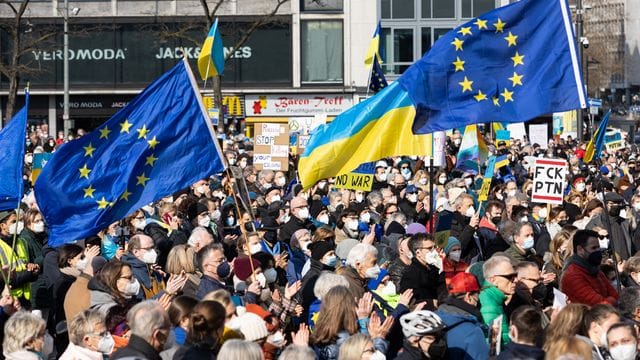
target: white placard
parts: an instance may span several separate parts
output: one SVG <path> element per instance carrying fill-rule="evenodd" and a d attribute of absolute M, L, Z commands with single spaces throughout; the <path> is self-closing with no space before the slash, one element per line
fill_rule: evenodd
<path fill-rule="evenodd" d="M 524 123 L 520 122 L 521 123 L 509 123 L 507 126 L 507 130 L 511 131 L 510 132 L 510 136 L 512 139 L 516 139 L 522 141 L 523 141 L 526 135 L 526 133 Z"/>
<path fill-rule="evenodd" d="M 263 123 L 262 126 L 262 135 L 271 135 L 276 136 L 281 134 L 281 127 L 277 124 L 269 124 Z"/>
<path fill-rule="evenodd" d="M 446 165 L 445 160 L 446 135 L 444 131 L 437 131 L 433 133 L 433 145 L 434 167 L 442 167 Z"/>
<path fill-rule="evenodd" d="M 538 143 L 542 149 L 547 149 L 548 145 L 548 133 L 547 128 L 548 130 L 547 124 L 529 124 L 529 139 L 531 145 Z"/>
<path fill-rule="evenodd" d="M 253 163 L 256 164 L 264 164 L 270 162 L 271 162 L 271 155 L 259 154 L 254 154 L 254 158 Z"/>
<path fill-rule="evenodd" d="M 563 197 L 564 193 L 567 168 L 567 164 L 566 160 L 560 159 L 543 159 L 535 159 L 533 172 L 534 180 L 531 198 L 533 203 L 546 203 L 560 205 L 563 203 Z"/>
<path fill-rule="evenodd" d="M 272 170 L 281 170 L 282 168 L 280 163 L 278 162 L 265 162 L 263 165 L 263 169 Z"/>

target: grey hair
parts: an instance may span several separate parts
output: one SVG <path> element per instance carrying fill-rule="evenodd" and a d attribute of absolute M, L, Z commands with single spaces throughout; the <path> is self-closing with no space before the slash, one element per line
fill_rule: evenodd
<path fill-rule="evenodd" d="M 20 311 L 8 318 L 4 326 L 3 353 L 7 354 L 23 350 L 31 350 L 26 347 L 29 342 L 37 338 L 39 334 L 45 330 L 46 323 L 42 318 L 27 311 Z"/>
<path fill-rule="evenodd" d="M 358 263 L 364 262 L 367 256 L 370 253 L 376 256 L 378 255 L 378 250 L 374 246 L 369 244 L 359 243 L 352 248 L 347 255 L 346 264 L 353 267 Z"/>
<path fill-rule="evenodd" d="M 218 359 L 233 360 L 262 360 L 262 352 L 260 346 L 254 342 L 236 339 L 232 339 L 224 342 L 217 356 Z"/>
<path fill-rule="evenodd" d="M 203 248 L 197 253 L 196 258 L 197 265 L 200 270 L 200 271 L 204 272 L 203 265 L 204 261 L 215 251 L 219 251 L 223 253 L 224 255 L 224 249 L 222 245 L 218 243 L 211 243 Z"/>
<path fill-rule="evenodd" d="M 636 310 L 640 307 L 640 287 L 636 286 L 633 286 L 622 289 L 620 293 L 618 302 L 618 306 L 623 316 L 630 319 L 634 319 Z"/>
<path fill-rule="evenodd" d="M 294 345 L 290 345 L 282 352 L 278 360 L 316 360 L 315 353 L 309 346 Z"/>
<path fill-rule="evenodd" d="M 127 321 L 132 333 L 133 334 L 149 342 L 151 339 L 154 331 L 163 328 L 170 329 L 170 320 L 166 312 L 156 300 L 146 300 L 137 304 L 130 309 L 127 315 Z"/>
<path fill-rule="evenodd" d="M 194 247 L 196 247 L 196 244 L 200 242 L 203 235 L 204 236 L 211 236 L 205 228 L 200 226 L 196 226 L 193 230 L 190 235 L 187 242 L 189 246 Z"/>
<path fill-rule="evenodd" d="M 378 190 L 374 190 L 367 196 L 367 200 L 370 205 L 371 205 L 375 202 L 380 203 L 382 203 L 383 199 L 382 193 Z"/>
<path fill-rule="evenodd" d="M 348 280 L 344 277 L 335 273 L 327 271 L 323 271 L 318 277 L 313 289 L 314 294 L 318 300 L 322 300 L 322 299 L 328 292 L 332 288 L 340 285 L 348 288 L 349 284 Z"/>
<path fill-rule="evenodd" d="M 97 309 L 88 309 L 79 313 L 70 321 L 68 325 L 69 341 L 75 345 L 84 347 L 83 340 L 85 336 L 93 333 L 95 329 L 95 325 L 99 323 L 105 323 L 105 317 L 104 313 Z"/>
<path fill-rule="evenodd" d="M 490 258 L 486 260 L 482 267 L 483 269 L 483 275 L 485 279 L 489 279 L 491 277 L 496 275 L 495 271 L 500 264 L 505 262 L 511 265 L 511 261 L 508 257 L 500 255 L 495 255 Z"/>
<path fill-rule="evenodd" d="M 473 200 L 473 197 L 470 195 L 466 193 L 461 193 L 456 199 L 454 202 L 454 208 L 457 209 L 461 206 L 462 206 L 463 202 L 465 199 L 469 199 Z"/>
<path fill-rule="evenodd" d="M 340 192 L 329 192 L 328 197 L 329 197 L 329 201 L 332 202 L 339 196 L 342 197 L 342 193 Z"/>
<path fill-rule="evenodd" d="M 268 170 L 264 169 L 265 170 L 260 170 L 257 177 L 258 180 L 264 179 L 270 174 L 274 175 L 275 174 L 272 170 Z"/>

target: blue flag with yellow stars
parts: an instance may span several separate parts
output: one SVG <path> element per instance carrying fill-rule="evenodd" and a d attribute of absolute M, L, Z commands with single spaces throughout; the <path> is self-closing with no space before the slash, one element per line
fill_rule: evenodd
<path fill-rule="evenodd" d="M 21 201 L 24 189 L 23 172 L 23 168 L 25 152 L 25 143 L 27 124 L 27 116 L 29 97 L 28 89 L 25 92 L 25 105 L 9 122 L 0 132 L 0 172 L 2 176 L 0 179 L 0 210 L 17 209 Z"/>
<path fill-rule="evenodd" d="M 35 184 L 35 197 L 49 229 L 49 244 L 54 247 L 93 235 L 148 203 L 169 195 L 194 183 L 198 180 L 223 171 L 224 167 L 221 151 L 201 100 L 193 74 L 185 61 L 181 62 L 150 85 L 124 108 L 94 131 L 61 147 L 43 169 Z"/>
<path fill-rule="evenodd" d="M 370 90 L 374 92 L 377 92 L 388 86 L 384 73 L 380 64 L 377 57 L 373 59 L 371 75 L 369 86 Z"/>
<path fill-rule="evenodd" d="M 416 108 L 416 115 L 412 130 L 419 134 L 460 127 L 472 123 L 507 122 L 522 122 L 544 114 L 586 107 L 584 90 L 569 9 L 566 0 L 522 0 L 484 14 L 464 24 L 441 37 L 427 54 L 408 69 L 398 80 Z"/>

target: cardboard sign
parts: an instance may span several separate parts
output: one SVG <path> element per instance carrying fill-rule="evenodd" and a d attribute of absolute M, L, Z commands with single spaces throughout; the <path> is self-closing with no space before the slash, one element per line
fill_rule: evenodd
<path fill-rule="evenodd" d="M 336 177 L 334 186 L 337 188 L 364 191 L 371 191 L 372 188 L 375 169 L 375 163 L 372 162 L 368 163 L 362 164 L 352 172 L 347 174 L 339 175 Z"/>
<path fill-rule="evenodd" d="M 256 169 L 261 170 L 265 169 L 272 170 L 277 170 L 288 171 L 288 162 L 289 140 L 290 142 L 288 124 L 277 124 L 255 123 L 254 150 L 254 157 L 253 162 Z"/>
<path fill-rule="evenodd" d="M 529 138 L 531 144 L 539 144 L 542 149 L 547 149 L 549 140 L 547 130 L 547 124 L 529 124 Z"/>
<path fill-rule="evenodd" d="M 561 205 L 563 201 L 564 190 L 566 186 L 565 181 L 567 169 L 567 164 L 566 160 L 558 159 L 536 159 L 534 165 L 534 178 L 532 194 L 532 202 L 546 203 L 551 204 Z"/>

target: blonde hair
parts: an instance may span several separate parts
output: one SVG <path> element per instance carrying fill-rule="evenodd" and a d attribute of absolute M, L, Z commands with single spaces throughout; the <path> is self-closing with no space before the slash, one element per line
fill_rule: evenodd
<path fill-rule="evenodd" d="M 161 217 L 165 215 L 167 213 L 172 211 L 175 213 L 177 210 L 177 206 L 173 203 L 169 203 L 161 202 L 158 212 Z"/>
<path fill-rule="evenodd" d="M 572 303 L 562 309 L 548 327 L 546 332 L 545 343 L 543 347 L 544 351 L 549 351 L 562 336 L 574 336 L 580 333 L 582 329 L 584 317 L 589 308 L 586 304 Z"/>
<path fill-rule="evenodd" d="M 100 311 L 96 309 L 88 309 L 77 314 L 70 322 L 68 327 L 69 341 L 75 345 L 83 347 L 83 339 L 85 336 L 94 333 L 95 325 L 99 323 L 105 323 L 105 315 Z"/>
<path fill-rule="evenodd" d="M 194 249 L 184 244 L 182 244 L 173 247 L 169 253 L 167 259 L 166 265 L 166 269 L 169 274 L 180 274 L 184 269 L 185 273 L 192 274 L 196 272 L 195 259 L 196 254 Z"/>
<path fill-rule="evenodd" d="M 39 337 L 44 335 L 46 323 L 42 318 L 29 312 L 23 311 L 19 311 L 8 319 L 4 328 L 3 353 L 8 354 L 23 350 L 34 350 L 27 348 L 28 344 Z"/>
<path fill-rule="evenodd" d="M 203 297 L 202 301 L 215 301 L 219 303 L 225 307 L 227 307 L 232 301 L 230 293 L 227 290 L 221 289 L 210 292 Z"/>
<path fill-rule="evenodd" d="M 592 359 L 592 350 L 590 345 L 586 341 L 574 336 L 561 336 L 554 341 L 552 346 L 546 351 L 546 359 L 558 359 L 565 355 L 566 358 L 583 359 Z M 574 357 L 568 357 L 571 355 L 577 355 Z"/>
<path fill-rule="evenodd" d="M 234 339 L 225 341 L 216 357 L 220 359 L 231 360 L 263 360 L 261 347 L 257 343 L 249 341 Z"/>
<path fill-rule="evenodd" d="M 372 342 L 371 338 L 367 335 L 359 333 L 351 336 L 340 346 L 338 360 L 357 360 L 361 359 L 367 344 L 368 343 Z"/>
<path fill-rule="evenodd" d="M 558 270 L 562 270 L 564 266 L 564 262 L 559 252 L 560 247 L 566 242 L 568 242 L 564 259 L 569 259 L 573 255 L 572 232 L 565 230 L 560 230 L 554 237 L 550 245 L 551 261 Z"/>

